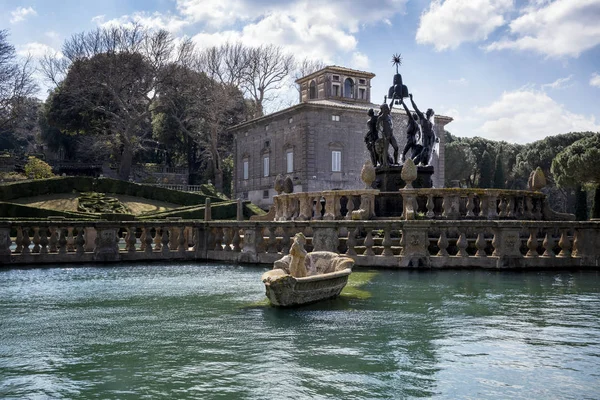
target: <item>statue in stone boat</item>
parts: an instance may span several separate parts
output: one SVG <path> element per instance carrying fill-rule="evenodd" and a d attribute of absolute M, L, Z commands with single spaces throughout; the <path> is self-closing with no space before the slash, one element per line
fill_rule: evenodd
<path fill-rule="evenodd" d="M 307 253 L 304 247 L 306 240 L 302 232 L 295 235 L 293 243 L 290 248 L 290 253 L 279 260 L 275 261 L 273 269 L 263 274 L 261 278 L 265 285 L 266 295 L 273 305 L 282 307 L 303 305 L 338 296 L 346 285 L 354 263 L 354 259 L 327 251 L 320 251 Z"/>

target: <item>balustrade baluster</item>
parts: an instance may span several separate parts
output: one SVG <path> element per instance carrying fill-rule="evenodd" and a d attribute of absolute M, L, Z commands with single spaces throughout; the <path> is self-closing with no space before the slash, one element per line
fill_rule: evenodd
<path fill-rule="evenodd" d="M 48 229 L 45 227 L 41 227 L 40 230 L 40 254 L 47 254 L 48 252 L 48 244 L 49 242 L 47 232 L 48 234 Z"/>
<path fill-rule="evenodd" d="M 65 228 L 59 228 L 58 250 L 59 255 L 60 254 L 66 254 L 67 252 L 67 229 Z"/>
<path fill-rule="evenodd" d="M 479 211 L 480 209 L 478 216 L 481 217 L 487 217 L 488 205 L 487 197 L 484 193 L 484 195 L 478 196 L 479 206 Z"/>
<path fill-rule="evenodd" d="M 561 250 L 557 256 L 558 257 L 563 258 L 567 258 L 571 256 L 570 251 L 571 247 L 570 245 L 570 241 L 568 237 L 568 232 L 566 229 L 562 229 L 560 238 L 558 244 L 561 249 Z"/>
<path fill-rule="evenodd" d="M 231 242 L 233 238 L 233 234 L 232 229 L 234 228 L 230 228 L 226 227 L 227 228 L 223 228 L 224 251 L 231 251 Z"/>
<path fill-rule="evenodd" d="M 466 217 L 474 217 L 475 215 L 473 211 L 474 209 L 474 195 L 470 193 L 470 194 L 467 195 L 466 210 Z"/>
<path fill-rule="evenodd" d="M 186 251 L 188 247 L 187 244 L 187 239 L 186 235 L 185 226 L 181 226 L 180 228 L 179 226 L 178 248 L 177 250 L 182 253 Z"/>
<path fill-rule="evenodd" d="M 538 229 L 534 228 L 530 228 L 529 231 L 529 237 L 527 243 L 528 252 L 526 253 L 526 257 L 529 257 L 534 258 L 539 256 L 538 251 L 537 253 L 538 242 L 537 237 Z"/>
<path fill-rule="evenodd" d="M 59 233 L 58 231 L 58 227 L 50 227 L 50 231 L 51 233 L 49 243 L 49 252 L 52 253 L 56 253 L 58 250 L 58 237 Z"/>
<path fill-rule="evenodd" d="M 170 251 L 169 245 L 170 239 L 169 234 L 170 228 L 168 227 L 162 227 L 162 234 L 160 242 L 161 242 L 161 251 L 163 255 L 168 255 Z"/>
<path fill-rule="evenodd" d="M 431 219 L 435 217 L 434 208 L 435 204 L 434 203 L 434 199 L 433 194 L 428 194 L 427 198 L 426 207 L 427 208 L 426 217 Z"/>
<path fill-rule="evenodd" d="M 216 235 L 215 232 L 216 228 L 207 228 L 208 233 L 207 242 L 207 250 L 214 250 L 216 245 L 215 243 L 216 239 Z"/>
<path fill-rule="evenodd" d="M 240 252 L 241 250 L 241 245 L 240 247 L 241 239 L 239 232 L 240 231 L 238 227 L 234 228 L 234 235 L 232 240 L 233 250 L 235 252 Z"/>
<path fill-rule="evenodd" d="M 447 238 L 445 230 L 441 230 L 439 238 L 437 242 L 437 243 L 439 250 L 437 254 L 437 256 L 444 257 L 448 257 L 449 255 L 447 249 L 449 245 L 449 242 Z"/>
<path fill-rule="evenodd" d="M 153 239 L 154 243 L 154 251 L 161 251 L 162 249 L 162 235 L 161 230 L 165 230 L 163 229 L 165 228 L 157 227 L 155 229 L 155 235 Z"/>
<path fill-rule="evenodd" d="M 152 228 L 150 227 L 145 227 L 143 231 L 144 233 L 143 238 L 143 242 L 145 246 L 144 248 L 144 252 L 147 256 L 148 255 L 152 254 L 153 250 L 152 245 L 154 240 L 152 234 Z"/>
<path fill-rule="evenodd" d="M 85 245 L 84 231 L 84 227 L 78 227 L 77 230 L 77 235 L 75 241 L 76 249 L 75 247 L 76 254 L 80 255 L 84 253 L 85 251 L 84 245 Z"/>
<path fill-rule="evenodd" d="M 274 227 L 267 227 L 268 232 L 268 236 L 267 253 L 278 253 L 277 245 L 277 241 L 275 233 L 276 228 Z"/>
<path fill-rule="evenodd" d="M 68 227 L 67 230 L 67 251 L 70 252 L 74 252 L 75 250 L 75 246 L 73 233 L 74 227 Z"/>
<path fill-rule="evenodd" d="M 345 254 L 349 256 L 355 256 L 357 255 L 355 247 L 357 243 L 356 238 L 359 234 L 359 229 L 358 227 L 353 230 L 352 229 L 348 229 L 347 244 L 347 250 Z"/>
<path fill-rule="evenodd" d="M 335 195 L 330 194 L 326 194 L 325 196 L 324 194 L 325 202 L 325 213 L 323 217 L 323 220 L 336 220 L 336 216 Z"/>
<path fill-rule="evenodd" d="M 487 244 L 487 243 L 485 239 L 485 235 L 483 232 L 479 232 L 475 243 L 477 250 L 475 256 L 478 257 L 487 257 L 487 255 L 485 251 Z"/>
<path fill-rule="evenodd" d="M 281 228 L 282 234 L 282 238 L 281 243 L 282 247 L 281 252 L 284 254 L 289 254 L 290 247 L 291 245 L 290 232 L 288 228 L 283 227 Z"/>
<path fill-rule="evenodd" d="M 384 225 L 384 237 L 382 243 L 384 247 L 384 249 L 382 255 L 388 257 L 394 256 L 393 255 L 392 246 L 391 231 L 391 227 L 390 225 L 386 225 L 385 227 Z"/>
<path fill-rule="evenodd" d="M 553 249 L 554 247 L 554 238 L 553 238 L 551 230 L 547 230 L 543 243 L 543 246 L 545 250 L 542 256 L 543 257 L 551 258 L 555 257 L 555 254 Z"/>
<path fill-rule="evenodd" d="M 497 208 L 497 196 L 491 195 L 488 196 L 488 198 L 487 213 L 488 211 L 487 218 L 491 220 L 497 219 L 498 215 Z"/>
<path fill-rule="evenodd" d="M 535 221 L 536 220 L 541 220 L 542 218 L 542 213 L 543 199 L 541 198 L 537 198 L 535 199 L 534 200 L 534 209 L 533 213 Z"/>
<path fill-rule="evenodd" d="M 215 238 L 215 243 L 214 250 L 219 251 L 223 251 L 223 242 L 224 238 L 223 229 L 221 228 L 217 228 L 214 230 Z"/>
<path fill-rule="evenodd" d="M 29 235 L 29 230 L 28 226 L 23 228 L 22 249 L 22 254 L 27 255 L 31 253 L 29 246 L 30 246 L 31 242 Z"/>
<path fill-rule="evenodd" d="M 515 197 L 512 195 L 508 197 L 507 207 L 506 212 L 506 216 L 509 218 L 514 218 L 515 216 Z"/>
<path fill-rule="evenodd" d="M 366 248 L 364 255 L 369 256 L 374 256 L 375 254 L 373 250 L 374 241 L 371 228 L 367 228 L 367 233 L 366 237 L 364 241 L 364 244 Z"/>
<path fill-rule="evenodd" d="M 126 250 L 130 253 L 135 253 L 136 251 L 136 228 L 137 227 L 133 226 L 127 228 L 127 233 L 125 241 L 126 243 Z"/>
<path fill-rule="evenodd" d="M 21 227 L 17 227 L 17 234 L 15 240 L 16 247 L 14 251 L 15 253 L 19 254 L 23 252 L 23 228 Z"/>
<path fill-rule="evenodd" d="M 468 242 L 466 238 L 466 233 L 462 231 L 459 233 L 459 237 L 456 243 L 458 250 L 456 255 L 460 257 L 468 257 L 468 254 L 466 250 L 468 246 Z"/>
<path fill-rule="evenodd" d="M 354 202 L 353 197 L 352 195 L 348 195 L 347 198 L 348 199 L 346 209 L 347 207 L 347 212 L 345 218 L 345 220 L 352 220 L 352 213 L 354 210 Z"/>
<path fill-rule="evenodd" d="M 40 244 L 39 227 L 35 227 L 33 228 L 34 230 L 33 241 L 34 245 L 32 250 L 33 251 L 31 252 L 36 254 L 40 252 Z"/>
<path fill-rule="evenodd" d="M 444 218 L 448 218 L 450 211 L 451 201 L 449 195 L 444 194 L 442 200 L 442 215 L 440 215 Z"/>
<path fill-rule="evenodd" d="M 503 218 L 507 216 L 506 210 L 507 208 L 507 204 L 503 195 L 500 199 L 500 201 L 498 207 L 499 210 L 498 217 Z"/>
<path fill-rule="evenodd" d="M 309 197 L 307 193 L 303 193 L 299 195 L 300 199 L 299 200 L 300 204 L 299 208 L 300 208 L 299 214 L 297 219 L 301 221 L 310 220 L 312 216 L 312 197 Z"/>
<path fill-rule="evenodd" d="M 492 256 L 498 257 L 500 254 L 500 249 L 498 248 L 499 244 L 499 234 L 498 230 L 494 230 L 494 232 L 491 244 L 492 244 L 493 248 Z"/>
<path fill-rule="evenodd" d="M 178 242 L 179 236 L 181 233 L 178 227 L 177 227 L 171 226 L 173 227 L 169 227 L 169 239 L 170 237 L 169 245 L 169 249 L 172 251 L 177 251 L 178 249 Z"/>
<path fill-rule="evenodd" d="M 580 242 L 582 239 L 582 231 L 578 229 L 575 229 L 573 243 L 573 247 L 571 256 L 574 257 L 578 257 L 578 258 L 583 256 L 582 252 L 580 249 Z"/>

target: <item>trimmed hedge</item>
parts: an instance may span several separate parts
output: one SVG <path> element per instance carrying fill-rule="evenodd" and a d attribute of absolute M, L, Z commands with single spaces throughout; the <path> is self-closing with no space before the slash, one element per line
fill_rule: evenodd
<path fill-rule="evenodd" d="M 206 198 L 210 198 L 212 203 L 216 203 L 225 201 L 224 197 L 215 193 L 211 186 L 203 184 L 202 194 L 172 190 L 159 187 L 106 178 L 80 177 L 58 177 L 48 179 L 7 183 L 0 186 L 0 201 L 8 201 L 20 198 L 38 196 L 47 194 L 76 192 L 98 192 L 127 195 L 188 206 L 204 204 Z"/>
<path fill-rule="evenodd" d="M 164 219 L 174 217 L 179 217 L 183 219 L 204 219 L 205 206 L 199 206 L 197 207 L 184 207 L 168 211 L 143 214 L 137 217 L 138 220 L 151 220 Z M 230 201 L 216 204 L 211 204 L 211 217 L 215 220 L 220 220 L 235 219 L 237 216 L 237 201 Z M 248 201 L 243 203 L 243 213 L 245 218 L 247 219 L 256 214 L 256 209 L 263 213 L 263 211 Z"/>
<path fill-rule="evenodd" d="M 68 212 L 28 206 L 7 202 L 0 202 L 0 215 L 4 218 L 46 218 L 52 216 L 64 216 L 65 218 L 72 219 L 95 220 L 100 219 L 100 215 L 96 214 L 92 214 L 75 212 Z"/>

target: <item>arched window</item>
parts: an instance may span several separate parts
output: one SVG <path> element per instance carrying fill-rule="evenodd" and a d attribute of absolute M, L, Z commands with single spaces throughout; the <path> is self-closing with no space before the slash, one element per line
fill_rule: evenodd
<path fill-rule="evenodd" d="M 344 97 L 347 98 L 354 98 L 354 81 L 350 78 L 346 78 L 345 82 L 344 83 Z"/>
<path fill-rule="evenodd" d="M 316 99 L 317 97 L 317 95 L 316 84 L 314 80 L 310 82 L 309 97 L 311 99 Z"/>

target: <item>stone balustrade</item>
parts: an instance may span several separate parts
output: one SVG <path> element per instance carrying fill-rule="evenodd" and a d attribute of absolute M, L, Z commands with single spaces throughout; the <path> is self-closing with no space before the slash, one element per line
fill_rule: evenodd
<path fill-rule="evenodd" d="M 379 191 L 377 190 L 366 189 L 364 190 L 336 190 L 316 192 L 304 192 L 274 195 L 275 221 L 294 221 L 356 219 L 365 220 L 375 218 L 374 200 Z"/>
<path fill-rule="evenodd" d="M 408 220 L 417 219 L 444 219 L 448 220 L 481 219 L 496 220 L 500 219 L 515 220 L 574 220 L 572 214 L 559 214 L 549 209 L 544 194 L 536 191 L 489 189 L 427 189 L 402 189 L 397 192 L 381 192 L 377 190 L 349 190 L 293 193 L 274 196 L 275 221 L 342 220 L 365 220 L 377 218 L 375 205 L 379 202 L 383 208 L 401 210 L 395 217 Z M 389 219 L 389 215 L 379 217 Z"/>
<path fill-rule="evenodd" d="M 0 262 L 1 266 L 95 262 L 166 260 L 219 260 L 223 261 L 270 264 L 288 252 L 293 236 L 302 231 L 308 239 L 307 250 L 327 250 L 345 254 L 355 259 L 356 265 L 372 267 L 427 268 L 467 267 L 490 268 L 572 268 L 600 266 L 600 222 L 487 220 L 373 220 L 367 221 L 322 219 L 310 221 L 202 221 L 110 222 L 30 221 L 0 222 Z M 335 217 L 338 211 L 330 205 L 331 214 Z"/>

